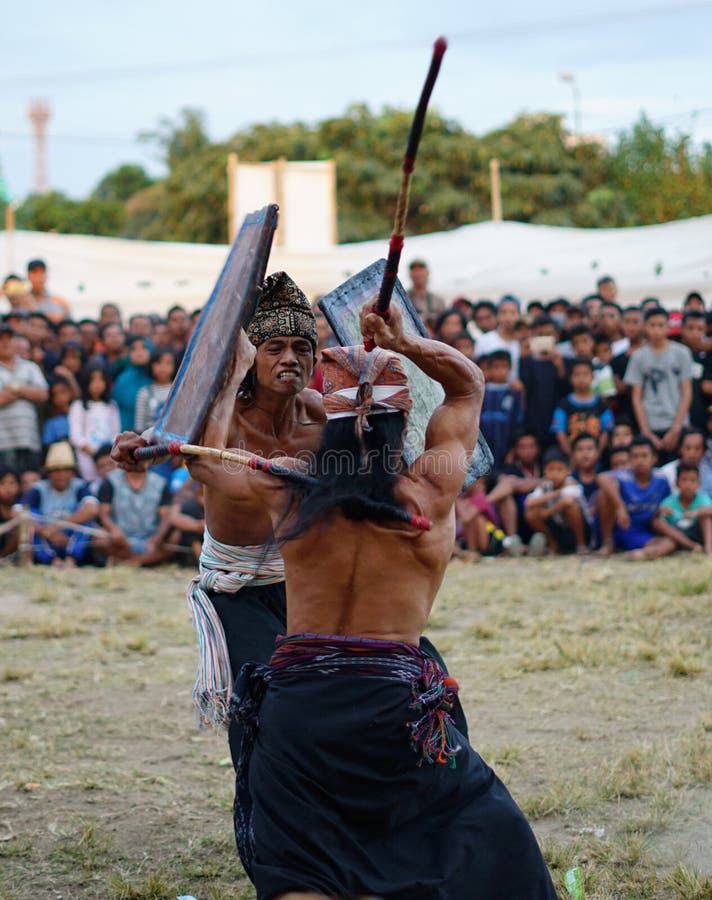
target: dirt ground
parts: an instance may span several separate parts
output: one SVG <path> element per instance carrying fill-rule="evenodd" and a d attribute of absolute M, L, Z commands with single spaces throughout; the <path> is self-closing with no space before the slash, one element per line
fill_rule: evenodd
<path fill-rule="evenodd" d="M 564 872 L 579 866 L 587 898 L 712 898 L 712 562 L 683 555 L 647 565 L 619 561 L 504 560 L 452 564 L 427 630 L 459 682 L 473 744 L 496 769 L 532 822 L 562 897 Z M 0 567 L 0 897 L 4 900 L 174 900 L 179 893 L 205 900 L 254 897 L 235 855 L 231 821 L 232 771 L 224 736 L 195 729 L 191 699 L 196 651 L 184 597 L 187 571 L 82 570 L 70 573 Z"/>

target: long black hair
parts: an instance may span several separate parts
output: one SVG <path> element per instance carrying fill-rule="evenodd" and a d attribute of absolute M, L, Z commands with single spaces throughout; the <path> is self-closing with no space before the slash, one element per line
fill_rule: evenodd
<path fill-rule="evenodd" d="M 294 539 L 302 535 L 320 520 L 328 520 L 337 508 L 348 520 L 394 521 L 394 510 L 402 510 L 394 497 L 394 488 L 403 467 L 402 454 L 405 415 L 402 411 L 369 416 L 369 430 L 364 429 L 362 442 L 356 434 L 356 417 L 347 417 L 328 421 L 323 430 L 320 446 L 308 471 L 313 478 L 303 484 L 294 486 L 287 515 L 294 518 L 280 537 L 281 541 Z"/>

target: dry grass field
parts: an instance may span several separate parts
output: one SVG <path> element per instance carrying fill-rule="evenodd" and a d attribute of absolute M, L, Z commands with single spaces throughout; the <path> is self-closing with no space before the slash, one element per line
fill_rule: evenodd
<path fill-rule="evenodd" d="M 473 744 L 498 771 L 530 819 L 541 842 L 562 898 L 565 871 L 580 866 L 587 900 L 610 898 L 712 899 L 712 561 L 681 555 L 655 563 L 634 565 L 622 561 L 514 560 L 452 565 L 427 631 L 459 680 Z M 2 900 L 170 900 L 187 893 L 201 900 L 237 900 L 254 896 L 235 856 L 231 823 L 232 771 L 223 737 L 195 729 L 190 697 L 195 663 L 193 636 L 183 594 L 187 573 L 176 569 L 139 572 L 122 568 L 58 573 L 2 567 L 0 573 L 0 893 Z"/>

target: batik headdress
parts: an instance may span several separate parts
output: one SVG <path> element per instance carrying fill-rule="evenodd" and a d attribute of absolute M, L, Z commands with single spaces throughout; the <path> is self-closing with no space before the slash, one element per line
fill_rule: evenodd
<path fill-rule="evenodd" d="M 302 337 L 309 341 L 316 353 L 317 341 L 317 334 L 314 314 L 307 298 L 295 282 L 284 272 L 277 272 L 267 277 L 262 286 L 257 309 L 252 320 L 247 328 L 247 335 L 256 348 L 269 339 L 276 337 Z"/>
<path fill-rule="evenodd" d="M 369 430 L 368 419 L 370 415 L 402 411 L 408 414 L 412 405 L 405 368 L 398 356 L 380 348 L 367 352 L 361 344 L 356 346 L 327 348 L 322 351 L 321 359 L 324 387 L 324 409 L 328 420 L 347 417 L 356 417 L 356 432 L 360 437 L 363 430 Z"/>

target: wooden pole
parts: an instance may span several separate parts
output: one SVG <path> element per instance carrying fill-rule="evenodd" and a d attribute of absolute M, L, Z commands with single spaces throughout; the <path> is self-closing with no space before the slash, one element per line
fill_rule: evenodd
<path fill-rule="evenodd" d="M 19 513 L 18 536 L 18 554 L 17 559 L 20 566 L 28 565 L 32 563 L 32 519 L 29 510 L 24 509 Z"/>
<path fill-rule="evenodd" d="M 495 222 L 502 222 L 502 206 L 500 176 L 500 166 L 498 158 L 492 158 L 489 163 L 490 169 L 491 193 L 492 219 Z"/>
<path fill-rule="evenodd" d="M 15 212 L 15 206 L 12 202 L 8 202 L 5 209 L 6 248 L 6 271 L 12 271 L 15 269 L 14 258 Z"/>
<path fill-rule="evenodd" d="M 280 210 L 280 214 L 277 228 L 275 234 L 275 242 L 277 246 L 284 246 L 287 238 L 286 231 L 286 212 L 284 203 L 285 195 L 285 185 L 287 165 L 286 157 L 281 156 L 274 162 L 275 184 L 275 200 Z"/>
<path fill-rule="evenodd" d="M 332 244 L 336 245 L 338 242 L 338 222 L 337 215 L 338 211 L 337 204 L 337 179 L 336 160 L 329 160 L 330 170 L 330 207 L 329 212 L 331 220 L 331 236 Z"/>
<path fill-rule="evenodd" d="M 238 155 L 233 152 L 228 154 L 227 170 L 228 190 L 228 235 L 230 244 L 233 243 L 237 232 L 236 185 L 238 162 Z"/>

